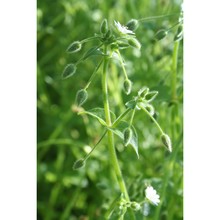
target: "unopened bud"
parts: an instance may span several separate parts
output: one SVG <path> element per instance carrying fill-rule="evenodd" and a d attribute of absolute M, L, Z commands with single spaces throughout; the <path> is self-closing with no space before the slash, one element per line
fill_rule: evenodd
<path fill-rule="evenodd" d="M 87 100 L 88 96 L 88 94 L 86 90 L 84 89 L 82 89 L 78 91 L 76 95 L 76 102 L 78 106 L 80 106 Z"/>
<path fill-rule="evenodd" d="M 138 91 L 138 95 L 142 98 L 146 98 L 145 97 L 148 93 L 149 92 L 149 88 L 148 87 L 144 87 Z"/>
<path fill-rule="evenodd" d="M 172 153 L 172 144 L 170 138 L 167 134 L 162 134 L 161 137 L 161 139 L 164 145 L 166 146 L 170 153 L 171 151 Z"/>
<path fill-rule="evenodd" d="M 85 164 L 85 163 L 84 159 L 80 159 L 78 160 L 74 163 L 73 167 L 74 171 L 76 169 L 78 169 L 84 166 Z"/>
<path fill-rule="evenodd" d="M 128 145 L 130 142 L 132 135 L 132 131 L 130 127 L 129 127 L 125 129 L 124 132 L 124 145 L 127 146 L 128 146 Z"/>
<path fill-rule="evenodd" d="M 131 208 L 135 211 L 137 211 L 141 209 L 141 205 L 139 203 L 135 202 L 131 202 Z"/>
<path fill-rule="evenodd" d="M 145 96 L 145 99 L 149 102 L 153 101 L 156 97 L 158 95 L 158 91 L 150 91 L 152 92 L 148 92 Z"/>
<path fill-rule="evenodd" d="M 132 19 L 129 21 L 128 22 L 126 25 L 129 30 L 134 31 L 138 28 L 139 23 L 138 20 L 134 19 Z"/>
<path fill-rule="evenodd" d="M 163 30 L 159 30 L 155 35 L 155 39 L 159 41 L 160 40 L 161 40 L 167 36 L 168 32 L 167 31 L 162 29 Z"/>
<path fill-rule="evenodd" d="M 70 77 L 75 74 L 76 70 L 76 65 L 72 64 L 68 64 L 65 68 L 62 74 L 62 78 L 65 79 Z"/>
<path fill-rule="evenodd" d="M 80 49 L 81 51 L 82 44 L 78 41 L 76 41 L 71 44 L 70 45 L 67 49 L 66 51 L 69 53 L 75 53 L 79 51 Z"/>
<path fill-rule="evenodd" d="M 128 41 L 128 43 L 129 45 L 138 49 L 142 48 L 141 47 L 141 45 L 139 41 L 135 38 L 130 38 Z"/>
<path fill-rule="evenodd" d="M 103 34 L 106 34 L 108 30 L 108 24 L 106 19 L 104 19 L 101 24 L 100 28 L 100 32 Z"/>
<path fill-rule="evenodd" d="M 127 78 L 124 82 L 124 90 L 127 95 L 130 94 L 132 86 L 132 82 L 128 79 Z"/>

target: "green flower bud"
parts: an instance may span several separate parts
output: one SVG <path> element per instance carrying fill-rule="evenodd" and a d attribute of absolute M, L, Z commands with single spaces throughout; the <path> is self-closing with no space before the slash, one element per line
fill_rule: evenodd
<path fill-rule="evenodd" d="M 158 91 L 150 91 L 152 92 L 148 92 L 145 96 L 145 99 L 149 102 L 153 101 L 156 97 L 158 95 Z"/>
<path fill-rule="evenodd" d="M 167 36 L 168 32 L 165 30 L 162 29 L 158 31 L 155 35 L 155 39 L 159 41 L 160 40 L 161 40 Z"/>
<path fill-rule="evenodd" d="M 138 96 L 142 97 L 140 98 L 145 98 L 145 97 L 148 93 L 149 92 L 149 88 L 148 87 L 144 87 L 138 91 Z"/>
<path fill-rule="evenodd" d="M 132 135 L 132 131 L 130 127 L 129 127 L 125 129 L 124 132 L 124 145 L 127 146 L 128 146 L 128 145 L 130 142 Z"/>
<path fill-rule="evenodd" d="M 129 47 L 129 44 L 127 42 L 119 41 L 118 40 L 118 45 L 120 49 L 123 49 Z"/>
<path fill-rule="evenodd" d="M 100 32 L 103 34 L 106 34 L 108 30 L 108 24 L 106 19 L 104 19 L 101 24 L 100 28 Z"/>
<path fill-rule="evenodd" d="M 88 94 L 86 90 L 84 89 L 82 89 L 78 91 L 76 95 L 76 102 L 78 106 L 80 106 L 87 100 L 88 96 Z"/>
<path fill-rule="evenodd" d="M 138 28 L 139 24 L 138 20 L 134 19 L 132 19 L 129 21 L 128 22 L 126 25 L 129 30 L 134 31 Z"/>
<path fill-rule="evenodd" d="M 172 152 L 172 144 L 170 138 L 167 134 L 162 134 L 161 137 L 161 139 L 163 143 L 167 148 L 169 152 Z"/>
<path fill-rule="evenodd" d="M 78 169 L 84 166 L 85 164 L 85 163 L 84 159 L 80 159 L 78 160 L 74 163 L 73 167 L 74 171 L 76 169 Z"/>
<path fill-rule="evenodd" d="M 77 67 L 76 69 L 76 65 L 72 64 L 68 64 L 65 68 L 62 74 L 62 78 L 65 79 L 70 77 L 75 74 Z"/>
<path fill-rule="evenodd" d="M 141 205 L 139 203 L 135 202 L 131 202 L 131 206 L 130 207 L 135 211 L 137 211 L 141 209 Z"/>
<path fill-rule="evenodd" d="M 128 41 L 128 43 L 129 45 L 138 49 L 142 48 L 141 47 L 141 45 L 139 41 L 135 38 L 130 38 Z"/>
<path fill-rule="evenodd" d="M 66 51 L 69 53 L 75 53 L 79 51 L 80 49 L 81 51 L 82 44 L 78 41 L 76 41 L 71 44 L 70 45 L 67 49 Z"/>
<path fill-rule="evenodd" d="M 128 79 L 127 78 L 124 82 L 124 90 L 127 95 L 130 94 L 132 86 L 132 82 Z"/>

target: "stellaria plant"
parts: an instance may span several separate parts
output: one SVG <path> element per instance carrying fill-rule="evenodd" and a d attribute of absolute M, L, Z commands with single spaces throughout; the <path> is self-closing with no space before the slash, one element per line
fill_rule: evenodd
<path fill-rule="evenodd" d="M 67 53 L 75 53 L 80 52 L 81 48 L 89 41 L 94 41 L 98 42 L 97 46 L 93 47 L 84 53 L 78 61 L 67 65 L 62 74 L 63 80 L 72 76 L 77 72 L 77 66 L 92 56 L 99 56 L 100 60 L 94 70 L 84 88 L 79 88 L 76 97 L 75 102 L 77 106 L 82 106 L 89 97 L 88 89 L 94 79 L 99 76 L 97 73 L 101 68 L 101 85 L 100 89 L 103 99 L 103 106 L 87 110 L 82 109 L 77 113 L 80 115 L 86 114 L 98 120 L 103 127 L 104 131 L 101 137 L 88 154 L 83 158 L 77 160 L 73 165 L 73 169 L 78 169 L 86 166 L 86 161 L 103 139 L 107 136 L 108 144 L 108 149 L 111 166 L 115 175 L 121 192 L 119 197 L 114 201 L 106 214 L 105 218 L 109 220 L 113 212 L 117 212 L 118 219 L 124 219 L 126 211 L 131 219 L 136 219 L 135 212 L 141 210 L 145 216 L 148 214 L 149 204 L 158 205 L 160 199 L 155 189 L 151 185 L 146 186 L 145 195 L 141 201 L 131 201 L 122 175 L 117 156 L 115 146 L 114 135 L 118 136 L 126 147 L 132 147 L 139 159 L 138 142 L 138 135 L 135 128 L 134 117 L 139 111 L 143 111 L 154 123 L 160 133 L 161 141 L 169 152 L 172 153 L 172 144 L 169 135 L 163 130 L 154 116 L 155 112 L 153 102 L 158 95 L 158 91 L 151 91 L 145 84 L 131 100 L 125 103 L 126 110 L 117 116 L 112 112 L 109 100 L 110 95 L 108 86 L 109 68 L 109 63 L 116 59 L 120 65 L 124 78 L 123 89 L 125 94 L 128 95 L 132 92 L 132 86 L 133 82 L 129 79 L 126 69 L 125 61 L 121 55 L 121 51 L 128 48 L 132 48 L 141 49 L 141 44 L 136 37 L 135 31 L 141 23 L 146 20 L 160 19 L 167 16 L 158 16 L 156 17 L 146 18 L 137 20 L 132 18 L 126 25 L 122 25 L 116 20 L 111 26 L 105 18 L 102 22 L 99 33 L 86 39 L 79 41 L 74 41 L 67 49 Z M 179 20 L 174 26 L 166 30 L 159 30 L 155 35 L 155 39 L 160 40 L 164 38 L 174 27 L 179 26 L 174 40 L 177 42 L 182 38 L 182 13 Z"/>

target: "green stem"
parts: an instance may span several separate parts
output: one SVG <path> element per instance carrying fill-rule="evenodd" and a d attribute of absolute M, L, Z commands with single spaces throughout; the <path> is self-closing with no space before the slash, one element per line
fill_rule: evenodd
<path fill-rule="evenodd" d="M 176 41 L 174 44 L 174 48 L 172 60 L 172 79 L 171 83 L 172 99 L 173 101 L 177 99 L 176 91 L 177 75 L 177 71 L 178 55 L 179 45 L 179 41 Z"/>
<path fill-rule="evenodd" d="M 147 112 L 147 114 L 153 121 L 156 125 L 160 131 L 161 134 L 165 134 L 164 133 L 162 129 L 158 123 L 155 119 L 143 106 L 139 106 L 146 114 Z"/>
<path fill-rule="evenodd" d="M 165 18 L 166 17 L 175 16 L 173 15 L 177 15 L 180 13 L 175 13 L 166 15 L 155 16 L 143 18 L 138 20 L 139 22 L 152 20 Z"/>
<path fill-rule="evenodd" d="M 129 125 L 131 126 L 132 125 L 135 113 L 135 109 L 133 109 L 132 112 L 132 114 Z"/>
<path fill-rule="evenodd" d="M 85 43 L 91 41 L 95 39 L 98 39 L 100 37 L 96 36 L 92 36 L 94 37 L 87 38 L 79 42 L 81 43 Z"/>
<path fill-rule="evenodd" d="M 110 160 L 112 163 L 112 164 L 116 178 L 118 182 L 121 192 L 125 196 L 126 200 L 130 201 L 130 200 L 121 171 L 118 161 L 115 149 L 114 143 L 114 139 L 113 132 L 110 130 L 107 131 L 108 139 L 108 145 L 110 156 Z M 106 122 L 108 126 L 111 126 L 112 125 L 110 112 L 108 96 L 108 78 L 107 80 L 108 72 L 108 58 L 106 57 L 104 58 L 103 69 L 102 80 L 103 98 L 104 108 L 105 112 Z M 107 54 L 107 47 L 105 44 L 104 49 L 104 53 Z M 134 213 L 132 216 L 133 219 L 135 219 Z"/>
<path fill-rule="evenodd" d="M 124 68 L 124 63 L 121 55 L 118 49 L 117 51 L 116 51 L 120 59 L 120 61 L 123 71 L 125 78 L 126 79 L 128 79 L 125 67 Z"/>
<path fill-rule="evenodd" d="M 131 109 L 129 108 L 124 111 L 126 112 L 124 112 L 116 119 L 112 125 L 112 128 L 116 127 L 125 116 L 129 113 Z"/>
<path fill-rule="evenodd" d="M 107 132 L 107 130 L 105 130 L 103 134 L 96 144 L 94 146 L 90 152 L 88 153 L 84 159 L 85 162 L 89 157 L 91 154 L 102 140 L 106 134 Z"/>
<path fill-rule="evenodd" d="M 103 58 L 98 65 L 97 65 L 90 78 L 87 84 L 84 89 L 86 90 L 89 86 L 95 77 L 97 72 L 99 69 L 103 61 Z"/>

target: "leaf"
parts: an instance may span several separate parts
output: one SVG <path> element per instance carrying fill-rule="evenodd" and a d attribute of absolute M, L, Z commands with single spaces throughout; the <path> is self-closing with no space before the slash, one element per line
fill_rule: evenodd
<path fill-rule="evenodd" d="M 83 56 L 82 60 L 84 61 L 85 60 L 91 56 L 94 56 L 97 55 L 95 56 L 99 55 L 104 56 L 104 54 L 101 50 L 100 51 L 98 47 L 93 47 L 89 49 Z"/>
<path fill-rule="evenodd" d="M 108 126 L 105 121 L 105 112 L 103 108 L 95 108 L 87 111 L 83 111 L 78 114 L 87 114 L 97 119 L 98 119 L 98 120 L 102 125 L 107 126 Z M 116 117 L 114 113 L 110 111 L 112 121 L 113 121 L 117 118 Z"/>
<path fill-rule="evenodd" d="M 62 74 L 62 78 L 65 79 L 70 77 L 75 74 L 76 70 L 76 65 L 72 64 L 68 64 L 65 68 Z"/>
<path fill-rule="evenodd" d="M 126 130 L 129 126 L 129 122 L 128 124 L 126 121 L 123 121 L 119 122 L 119 123 L 116 128 L 108 128 L 113 131 L 113 133 L 117 135 L 119 137 L 124 141 L 124 134 L 125 128 Z M 135 151 L 136 154 L 139 160 L 138 145 L 138 138 L 136 130 L 134 127 L 135 126 L 131 126 L 132 132 L 130 140 L 128 145 L 131 145 Z"/>

